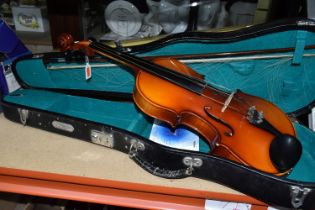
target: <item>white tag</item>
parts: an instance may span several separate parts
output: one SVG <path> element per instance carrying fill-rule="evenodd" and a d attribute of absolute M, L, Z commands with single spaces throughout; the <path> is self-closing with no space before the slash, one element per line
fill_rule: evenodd
<path fill-rule="evenodd" d="M 85 79 L 88 80 L 92 77 L 92 70 L 90 65 L 89 62 L 88 56 L 85 57 L 86 62 L 85 69 Z"/>
<path fill-rule="evenodd" d="M 279 209 L 272 207 L 269 206 L 267 209 L 268 210 L 279 210 Z"/>
<path fill-rule="evenodd" d="M 199 151 L 199 136 L 192 132 L 188 130 L 183 128 L 179 128 L 174 131 L 172 131 L 169 127 L 162 125 L 159 121 L 155 121 L 152 127 L 152 128 L 149 139 L 157 143 L 174 148 L 189 150 L 195 151 Z"/>
<path fill-rule="evenodd" d="M 240 210 L 250 210 L 251 208 L 251 204 L 243 203 L 232 202 L 222 201 L 209 200 L 205 200 L 205 210 Z"/>
<path fill-rule="evenodd" d="M 308 116 L 309 124 L 309 128 L 313 130 L 314 132 L 315 130 L 315 107 L 313 107 L 310 114 Z"/>
<path fill-rule="evenodd" d="M 3 68 L 6 81 L 8 88 L 9 93 L 10 93 L 20 88 L 20 86 L 16 80 L 16 79 L 13 74 L 11 68 L 11 66 L 9 65 L 3 65 L 3 62 L 2 64 Z"/>

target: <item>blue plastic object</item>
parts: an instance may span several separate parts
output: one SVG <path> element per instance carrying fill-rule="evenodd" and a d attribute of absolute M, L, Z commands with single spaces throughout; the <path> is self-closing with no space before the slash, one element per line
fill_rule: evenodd
<path fill-rule="evenodd" d="M 24 45 L 19 39 L 14 32 L 4 21 L 0 19 L 0 52 L 4 54 L 6 58 L 3 62 L 4 65 L 8 65 L 17 58 L 22 55 L 29 54 L 31 53 Z M 3 67 L 4 66 L 0 65 L 0 90 L 2 93 L 2 95 L 7 95 L 9 91 L 8 88 L 5 77 Z"/>

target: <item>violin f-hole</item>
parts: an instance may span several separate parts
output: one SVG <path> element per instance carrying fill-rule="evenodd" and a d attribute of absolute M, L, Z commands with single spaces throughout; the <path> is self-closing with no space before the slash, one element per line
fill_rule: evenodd
<path fill-rule="evenodd" d="M 205 109 L 204 110 L 207 115 L 208 116 L 212 119 L 220 123 L 229 129 L 227 130 L 229 131 L 225 131 L 224 134 L 229 137 L 232 137 L 234 134 L 234 130 L 232 126 L 230 125 L 225 121 L 215 116 L 211 113 L 210 114 L 211 107 L 207 106 L 203 108 Z"/>

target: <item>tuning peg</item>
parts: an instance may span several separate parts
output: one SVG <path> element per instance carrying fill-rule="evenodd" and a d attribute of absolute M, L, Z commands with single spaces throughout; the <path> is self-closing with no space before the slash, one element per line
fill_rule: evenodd
<path fill-rule="evenodd" d="M 64 33 L 60 35 L 57 40 L 58 40 L 58 43 L 60 47 L 61 52 L 62 51 L 66 51 L 71 49 L 74 43 L 73 37 L 72 35 L 67 33 Z"/>

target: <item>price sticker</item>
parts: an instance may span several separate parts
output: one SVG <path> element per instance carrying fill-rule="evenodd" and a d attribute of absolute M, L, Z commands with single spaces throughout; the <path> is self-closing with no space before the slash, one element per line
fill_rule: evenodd
<path fill-rule="evenodd" d="M 86 65 L 85 66 L 85 79 L 88 80 L 92 77 L 92 73 L 91 64 L 90 66 L 88 56 L 85 56 Z"/>
<path fill-rule="evenodd" d="M 8 88 L 8 92 L 10 93 L 20 88 L 20 86 L 13 74 L 12 70 L 11 69 L 11 65 L 4 65 L 2 62 L 1 64 L 4 71 L 4 74 L 6 82 Z M 1 67 L 0 70 L 1 72 Z"/>
<path fill-rule="evenodd" d="M 205 210 L 250 210 L 251 208 L 251 204 L 243 203 L 232 202 L 222 201 L 210 200 L 206 200 L 205 203 Z"/>

